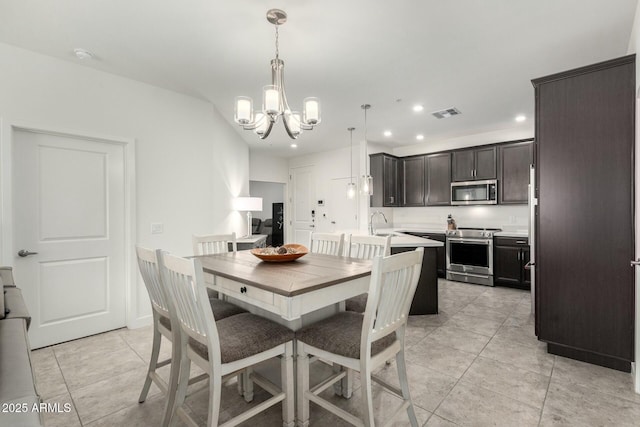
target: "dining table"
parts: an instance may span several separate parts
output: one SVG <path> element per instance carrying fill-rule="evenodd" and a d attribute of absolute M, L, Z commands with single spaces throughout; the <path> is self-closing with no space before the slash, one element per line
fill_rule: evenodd
<path fill-rule="evenodd" d="M 218 292 L 221 297 L 257 315 L 270 319 L 295 331 L 307 325 L 331 316 L 345 309 L 345 300 L 368 292 L 372 266 L 372 261 L 339 256 L 311 253 L 290 262 L 264 262 L 247 250 L 211 255 L 197 256 L 202 265 L 206 286 Z M 334 385 L 335 393 L 349 399 L 353 391 L 352 371 L 344 379 Z"/>
<path fill-rule="evenodd" d="M 264 262 L 248 251 L 238 251 L 221 254 L 198 256 L 203 268 L 206 285 L 234 303 L 254 313 L 270 319 L 295 331 L 308 324 L 330 316 L 344 309 L 344 300 L 368 292 L 372 265 L 372 261 L 324 254 L 309 253 L 291 262 Z"/>

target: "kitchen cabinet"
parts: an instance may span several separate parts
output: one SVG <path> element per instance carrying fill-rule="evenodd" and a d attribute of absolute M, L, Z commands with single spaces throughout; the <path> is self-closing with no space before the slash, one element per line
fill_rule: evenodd
<path fill-rule="evenodd" d="M 443 153 L 433 154 L 425 156 L 426 174 L 425 205 L 430 206 L 450 205 L 451 199 L 451 153 Z"/>
<path fill-rule="evenodd" d="M 402 206 L 410 207 L 423 206 L 425 205 L 425 156 L 412 156 L 412 157 L 401 158 L 402 166 L 401 170 L 402 172 Z"/>
<path fill-rule="evenodd" d="M 370 207 L 396 207 L 400 206 L 399 189 L 399 158 L 385 153 L 377 153 L 370 155 L 370 172 L 373 179 L 373 194 L 370 200 Z"/>
<path fill-rule="evenodd" d="M 438 281 L 435 269 L 437 262 L 437 250 L 441 248 L 429 247 L 424 247 L 422 267 L 415 293 L 409 312 L 410 315 L 415 315 L 438 314 Z M 416 247 L 395 247 L 391 246 L 391 255 L 409 251 L 414 251 Z"/>
<path fill-rule="evenodd" d="M 524 141 L 522 142 L 511 143 L 498 146 L 499 179 L 498 188 L 500 204 L 524 204 L 528 203 L 528 190 L 530 166 L 533 161 L 533 146 L 532 141 Z"/>
<path fill-rule="evenodd" d="M 635 54 L 533 80 L 536 104 L 535 145 L 537 206 L 535 261 L 536 328 L 539 339 L 545 342 L 550 353 L 629 372 L 634 357 L 634 270 L 628 264 L 634 257 L 633 159 L 636 115 Z"/>
<path fill-rule="evenodd" d="M 494 284 L 497 286 L 504 286 L 522 289 L 530 289 L 530 271 L 524 269 L 529 260 L 529 247 L 527 238 L 494 237 Z"/>
<path fill-rule="evenodd" d="M 453 181 L 468 181 L 492 179 L 496 179 L 496 146 L 490 146 L 471 149 L 453 151 L 452 156 Z"/>

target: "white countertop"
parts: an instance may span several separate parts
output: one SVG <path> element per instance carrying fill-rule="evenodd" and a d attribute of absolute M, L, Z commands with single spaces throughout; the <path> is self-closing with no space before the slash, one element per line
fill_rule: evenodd
<path fill-rule="evenodd" d="M 437 241 L 409 235 L 393 231 L 389 229 L 384 229 L 380 230 L 377 230 L 377 235 L 381 235 L 383 233 L 393 233 L 391 239 L 391 247 L 443 247 L 444 243 Z"/>
<path fill-rule="evenodd" d="M 528 238 L 528 232 L 524 231 L 503 231 L 499 232 L 495 232 L 494 236 L 501 237 L 515 237 Z"/>

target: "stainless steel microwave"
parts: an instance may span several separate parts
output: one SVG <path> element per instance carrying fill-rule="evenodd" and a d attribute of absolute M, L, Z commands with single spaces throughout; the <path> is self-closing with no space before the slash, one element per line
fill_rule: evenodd
<path fill-rule="evenodd" d="M 492 180 L 473 181 L 461 182 L 455 182 L 451 183 L 451 205 L 484 205 L 497 204 L 497 180 Z"/>

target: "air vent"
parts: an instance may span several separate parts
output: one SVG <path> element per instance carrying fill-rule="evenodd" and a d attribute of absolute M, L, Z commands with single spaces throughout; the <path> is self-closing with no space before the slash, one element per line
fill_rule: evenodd
<path fill-rule="evenodd" d="M 439 119 L 448 118 L 457 115 L 461 114 L 461 113 L 457 108 L 453 107 L 450 108 L 430 113 L 434 116 Z"/>

